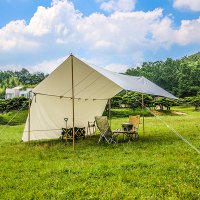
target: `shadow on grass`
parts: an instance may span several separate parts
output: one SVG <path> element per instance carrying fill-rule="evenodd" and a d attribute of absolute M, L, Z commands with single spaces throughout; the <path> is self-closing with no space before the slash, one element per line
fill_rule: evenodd
<path fill-rule="evenodd" d="M 86 136 L 86 138 L 85 139 L 81 139 L 75 140 L 75 146 L 82 147 L 89 147 L 98 148 L 102 146 L 106 147 L 113 146 L 120 146 L 126 144 L 130 145 L 131 146 L 133 145 L 137 147 L 138 146 L 144 145 L 145 147 L 147 144 L 156 145 L 160 145 L 167 144 L 167 143 L 171 144 L 178 141 L 179 139 L 175 137 L 169 136 L 170 137 L 162 136 L 139 136 L 141 137 L 137 140 L 130 141 L 127 139 L 124 141 L 122 136 L 119 138 L 118 143 L 109 144 L 104 141 L 101 141 L 98 145 L 99 135 L 93 135 L 91 136 Z M 73 147 L 73 141 L 71 140 L 66 141 L 66 140 L 57 139 L 55 140 L 45 140 L 35 141 L 31 141 L 30 144 L 28 142 L 24 143 L 26 145 L 31 147 L 31 146 L 35 147 L 36 146 L 43 146 L 47 147 L 58 146 L 62 145 L 63 146 Z"/>

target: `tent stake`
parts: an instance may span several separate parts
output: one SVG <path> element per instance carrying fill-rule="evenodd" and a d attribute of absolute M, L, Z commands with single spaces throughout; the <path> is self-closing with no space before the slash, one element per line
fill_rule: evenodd
<path fill-rule="evenodd" d="M 29 96 L 28 101 L 28 142 L 30 145 L 30 90 L 29 93 L 28 98 Z"/>
<path fill-rule="evenodd" d="M 144 133 L 144 96 L 142 92 L 142 114 L 143 124 L 142 122 L 143 126 L 143 135 Z"/>
<path fill-rule="evenodd" d="M 72 105 L 73 119 L 73 150 L 75 150 L 75 132 L 74 127 L 75 123 L 75 119 L 74 114 L 75 116 L 74 112 L 75 114 L 74 109 L 75 111 L 74 98 L 74 71 L 73 60 L 73 56 L 71 53 L 71 62 L 72 76 Z"/>

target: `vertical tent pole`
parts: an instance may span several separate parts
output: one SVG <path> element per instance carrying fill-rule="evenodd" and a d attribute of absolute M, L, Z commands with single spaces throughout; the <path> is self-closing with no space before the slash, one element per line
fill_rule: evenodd
<path fill-rule="evenodd" d="M 75 116 L 74 112 L 75 114 L 74 109 L 75 111 L 74 106 L 75 108 L 74 101 L 74 71 L 73 60 L 73 56 L 71 53 L 71 62 L 72 76 L 72 106 L 73 120 L 73 150 L 75 150 L 75 132 L 74 128 L 75 122 L 75 117 L 73 116 Z"/>
<path fill-rule="evenodd" d="M 109 99 L 108 102 L 109 116 L 110 126 L 111 128 L 111 99 Z"/>
<path fill-rule="evenodd" d="M 68 139 L 67 134 L 68 134 L 67 131 L 67 121 L 66 124 L 66 143 Z"/>
<path fill-rule="evenodd" d="M 143 124 L 142 122 L 143 126 L 143 134 L 144 132 L 144 96 L 142 92 L 142 112 Z"/>
<path fill-rule="evenodd" d="M 28 99 L 28 141 L 30 145 L 30 104 L 31 106 L 30 99 L 30 92 L 29 90 Z"/>

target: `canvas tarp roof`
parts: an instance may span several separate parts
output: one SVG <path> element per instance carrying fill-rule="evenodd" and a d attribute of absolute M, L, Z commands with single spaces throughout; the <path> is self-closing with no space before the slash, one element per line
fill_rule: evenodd
<path fill-rule="evenodd" d="M 59 138 L 61 134 L 61 128 L 66 126 L 64 118 L 68 118 L 68 127 L 72 127 L 72 63 L 73 63 L 75 110 L 75 126 L 80 127 L 86 127 L 89 120 L 90 121 L 94 121 L 94 117 L 102 114 L 108 100 L 124 89 L 160 96 L 172 98 L 177 98 L 145 78 L 143 77 L 136 77 L 119 74 L 97 67 L 92 67 L 73 56 L 70 56 L 43 81 L 33 89 L 34 97 L 33 96 L 30 112 L 30 140 L 51 139 Z M 29 121 L 27 117 L 27 120 L 22 138 L 23 141 L 28 141 L 28 129 Z"/>

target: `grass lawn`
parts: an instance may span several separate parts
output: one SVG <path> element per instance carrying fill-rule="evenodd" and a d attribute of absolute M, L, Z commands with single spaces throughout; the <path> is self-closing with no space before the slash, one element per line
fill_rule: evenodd
<path fill-rule="evenodd" d="M 0 199 L 107 199 L 192 199 L 200 199 L 200 155 L 183 142 L 160 122 L 153 117 L 147 117 L 145 120 L 145 133 L 142 132 L 142 124 L 140 127 L 140 140 L 129 143 L 121 143 L 108 145 L 103 143 L 97 146 L 98 136 L 87 137 L 85 140 L 79 140 L 76 144 L 76 149 L 73 153 L 71 142 L 66 143 L 59 141 L 34 142 L 29 145 L 25 143 L 20 143 L 21 137 L 24 125 L 11 126 L 3 129 L 6 126 L 0 126 L 0 171 L 1 179 L 0 186 L 1 188 Z M 194 112 L 192 108 L 175 107 L 172 109 L 180 112 L 184 112 L 188 115 L 171 116 L 169 115 L 161 115 L 160 117 L 181 134 L 196 147 L 200 150 L 200 112 Z M 121 123 L 128 120 L 125 118 L 116 118 L 112 120 L 112 129 L 119 127 Z"/>

